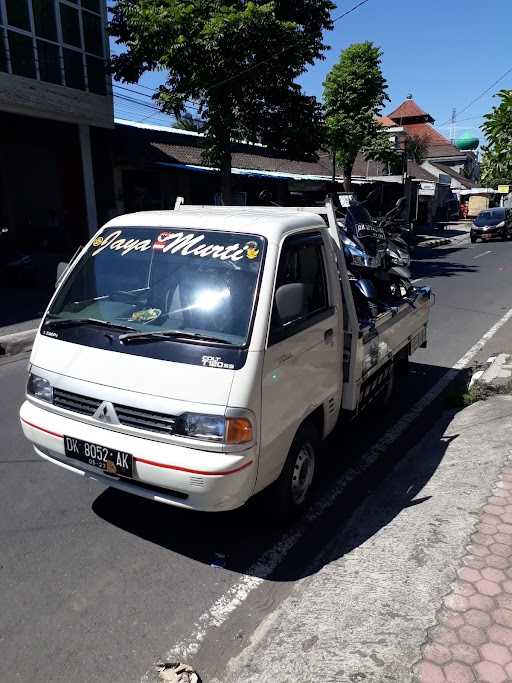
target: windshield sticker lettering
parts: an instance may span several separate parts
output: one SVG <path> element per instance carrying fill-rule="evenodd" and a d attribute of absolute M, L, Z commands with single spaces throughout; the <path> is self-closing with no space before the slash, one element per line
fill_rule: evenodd
<path fill-rule="evenodd" d="M 151 239 L 140 240 L 134 239 L 126 239 L 121 237 L 122 234 L 122 230 L 117 230 L 103 238 L 102 238 L 98 248 L 93 251 L 93 257 L 108 247 L 111 250 L 120 251 L 123 256 L 133 251 L 145 251 L 151 248 L 152 243 Z M 96 246 L 100 238 L 99 238 L 94 241 L 93 246 Z"/>
<path fill-rule="evenodd" d="M 226 369 L 234 369 L 234 364 L 224 363 L 221 357 L 209 356 L 204 355 L 202 358 L 202 365 L 205 367 L 217 368 Z"/>
<path fill-rule="evenodd" d="M 240 261 L 245 257 L 252 260 L 258 257 L 260 251 L 256 242 L 252 241 L 243 246 L 238 243 L 229 246 L 204 243 L 205 237 L 203 234 L 196 235 L 195 233 L 185 234 L 181 232 L 176 233 L 162 232 L 158 237 L 153 246 L 153 249 L 159 250 L 163 253 L 179 254 L 185 256 L 191 255 L 198 256 L 202 258 L 209 257 L 221 260 Z"/>
<path fill-rule="evenodd" d="M 122 230 L 117 230 L 106 236 L 96 238 L 93 243 L 94 250 L 91 255 L 95 256 L 106 249 L 120 252 L 123 257 L 133 251 L 143 252 L 151 248 L 158 251 L 185 256 L 193 255 L 202 258 L 209 257 L 223 261 L 230 261 L 235 262 L 244 259 L 253 260 L 258 258 L 260 254 L 260 249 L 257 241 L 249 241 L 244 245 L 237 243 L 230 245 L 226 245 L 211 243 L 205 243 L 205 235 L 193 233 L 186 234 L 182 232 L 161 232 L 154 241 L 150 239 L 139 240 L 131 238 L 127 239 L 122 237 Z"/>

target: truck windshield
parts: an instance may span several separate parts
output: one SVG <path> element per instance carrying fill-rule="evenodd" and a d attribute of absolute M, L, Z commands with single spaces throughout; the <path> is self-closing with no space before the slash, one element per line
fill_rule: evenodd
<path fill-rule="evenodd" d="M 195 344 L 203 338 L 238 346 L 247 345 L 265 242 L 261 236 L 228 232 L 161 228 L 122 228 L 106 229 L 94 240 L 87 253 L 75 267 L 51 307 L 44 325 L 87 327 L 97 325 L 104 333 L 107 328 L 116 334 L 137 337 L 143 342 L 146 335 L 135 335 L 142 332 L 158 343 L 173 339 Z"/>

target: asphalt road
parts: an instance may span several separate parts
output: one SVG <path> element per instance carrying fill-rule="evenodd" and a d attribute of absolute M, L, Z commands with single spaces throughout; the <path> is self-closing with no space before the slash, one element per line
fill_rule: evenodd
<path fill-rule="evenodd" d="M 285 553 L 281 532 L 273 527 L 271 512 L 258 501 L 239 511 L 214 515 L 188 513 L 127 496 L 78 478 L 38 459 L 21 435 L 17 414 L 23 396 L 26 358 L 4 361 L 0 366 L 0 681 L 88 683 L 125 683 L 139 680 L 179 642 L 186 644 L 192 632 L 202 647 L 190 647 L 188 659 L 206 681 L 221 677 L 226 660 L 244 647 L 260 620 L 291 592 L 294 582 L 317 571 L 316 558 L 335 532 L 339 534 L 348 519 L 393 466 L 439 415 L 447 396 L 436 401 L 376 467 L 352 484 L 327 512 L 303 529 Z M 373 413 L 350 428 L 345 427 L 330 438 L 314 495 L 319 502 L 332 481 L 344 476 L 346 468 L 435 384 L 511 307 L 512 243 L 465 244 L 417 251 L 413 276 L 432 286 L 437 296 L 432 313 L 428 349 L 416 352 L 409 376 L 398 386 L 388 412 Z M 253 577 L 259 584 L 249 599 L 224 622 L 197 637 L 197 620 L 242 577 Z M 494 350 L 510 349 L 512 325 L 507 324 L 477 356 L 482 360 Z M 257 558 L 271 556 L 280 558 L 271 574 Z"/>

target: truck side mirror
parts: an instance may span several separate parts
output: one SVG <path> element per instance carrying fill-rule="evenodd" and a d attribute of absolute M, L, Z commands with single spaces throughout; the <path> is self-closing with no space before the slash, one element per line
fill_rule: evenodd
<path fill-rule="evenodd" d="M 69 266 L 69 262 L 65 262 L 61 261 L 63 262 L 59 262 L 57 266 L 56 277 L 55 287 L 57 287 L 64 274 Z"/>
<path fill-rule="evenodd" d="M 283 326 L 301 318 L 304 314 L 305 304 L 305 287 L 303 283 L 289 283 L 280 286 L 277 290 L 275 296 L 275 304 L 280 321 Z"/>

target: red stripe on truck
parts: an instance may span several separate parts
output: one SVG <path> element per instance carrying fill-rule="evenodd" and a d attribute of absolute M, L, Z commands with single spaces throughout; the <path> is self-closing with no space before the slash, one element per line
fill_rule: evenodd
<path fill-rule="evenodd" d="M 134 456 L 134 461 L 156 467 L 193 474 L 208 476 L 223 476 L 237 473 L 252 465 L 253 461 L 251 460 L 237 468 L 218 472 L 204 471 L 166 464 L 160 463 L 146 459 L 140 458 Z M 20 418 L 22 422 L 38 430 L 58 438 L 64 438 L 64 436 L 41 427 L 22 418 Z"/>
<path fill-rule="evenodd" d="M 64 438 L 63 435 L 56 433 L 41 427 L 32 423 L 28 421 L 23 418 L 20 418 L 22 422 L 34 428 L 58 438 Z"/>
<path fill-rule="evenodd" d="M 192 474 L 196 474 L 206 476 L 221 476 L 233 474 L 241 471 L 251 465 L 253 461 L 252 460 L 235 469 L 216 472 L 197 470 L 160 463 L 136 457 L 134 459 L 138 462 L 157 467 L 179 471 Z"/>

